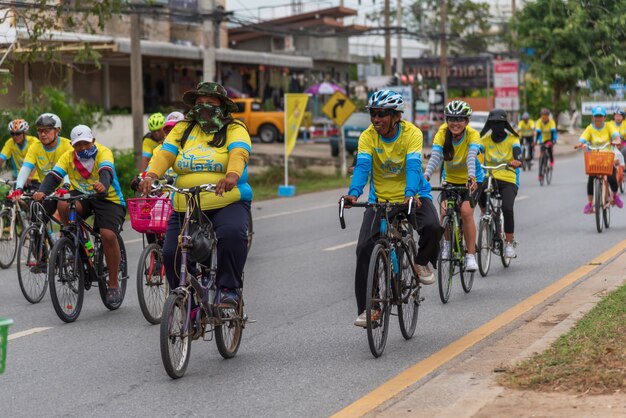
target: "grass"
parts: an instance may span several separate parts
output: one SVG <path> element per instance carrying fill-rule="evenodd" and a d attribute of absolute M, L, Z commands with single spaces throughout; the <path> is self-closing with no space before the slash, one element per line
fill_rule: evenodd
<path fill-rule="evenodd" d="M 298 194 L 314 192 L 339 188 L 348 188 L 350 182 L 350 178 L 343 178 L 337 173 L 332 175 L 324 174 L 315 171 L 307 170 L 289 170 L 289 185 L 296 185 L 296 193 Z M 277 190 L 279 185 L 284 184 L 284 168 L 280 166 L 273 166 L 262 172 L 250 175 L 249 182 L 253 190 L 254 196 L 253 201 L 258 201 L 278 197 Z"/>
<path fill-rule="evenodd" d="M 500 383 L 508 387 L 544 391 L 601 394 L 608 394 L 626 390 L 626 285 L 612 292 L 589 312 L 566 334 L 555 341 L 549 349 L 522 362 L 506 372 L 500 379 Z"/>

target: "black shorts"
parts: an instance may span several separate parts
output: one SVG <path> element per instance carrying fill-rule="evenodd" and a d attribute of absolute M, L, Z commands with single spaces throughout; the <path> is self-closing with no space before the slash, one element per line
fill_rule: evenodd
<path fill-rule="evenodd" d="M 480 196 L 482 188 L 480 183 L 477 182 L 477 186 L 476 190 L 472 193 L 467 189 L 461 193 L 463 202 L 470 201 L 470 197 L 473 197 L 474 207 Z M 447 200 L 451 195 L 445 191 L 441 192 L 441 200 Z M 458 187 L 465 187 L 465 184 L 447 183 L 448 185 Z"/>
<path fill-rule="evenodd" d="M 92 199 L 84 200 L 79 202 L 82 208 L 80 215 L 83 219 L 85 219 L 94 214 L 94 230 L 98 230 L 101 228 L 108 229 L 118 233 L 122 230 L 122 226 L 124 222 L 126 211 L 125 207 L 102 198 L 103 199 Z M 72 190 L 71 195 L 75 196 L 82 193 Z"/>

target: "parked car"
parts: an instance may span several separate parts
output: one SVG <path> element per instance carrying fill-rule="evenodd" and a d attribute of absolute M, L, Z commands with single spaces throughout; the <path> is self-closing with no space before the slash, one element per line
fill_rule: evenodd
<path fill-rule="evenodd" d="M 251 136 L 258 136 L 262 143 L 270 143 L 282 140 L 284 133 L 284 112 L 280 111 L 263 111 L 261 103 L 259 99 L 247 98 L 235 98 L 233 100 L 239 108 L 238 113 L 233 113 L 233 117 L 242 120 L 247 126 Z"/>
<path fill-rule="evenodd" d="M 479 133 L 481 131 L 487 121 L 489 113 L 490 112 L 482 111 L 474 111 L 471 116 L 469 124 L 472 128 L 476 129 Z"/>
<path fill-rule="evenodd" d="M 346 151 L 352 155 L 358 150 L 358 140 L 362 132 L 368 128 L 371 123 L 369 114 L 361 112 L 354 113 L 348 118 L 343 126 L 343 131 L 344 131 Z M 339 132 L 337 135 L 331 136 L 329 141 L 331 149 L 331 156 L 339 156 Z"/>

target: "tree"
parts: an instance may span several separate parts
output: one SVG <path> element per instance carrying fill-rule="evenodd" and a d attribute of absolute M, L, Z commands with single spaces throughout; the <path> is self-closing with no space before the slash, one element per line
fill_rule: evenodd
<path fill-rule="evenodd" d="M 512 41 L 514 46 L 522 50 L 524 54 L 522 59 L 530 65 L 529 71 L 539 79 L 547 81 L 552 90 L 552 107 L 555 112 L 562 110 L 556 107 L 563 94 L 569 94 L 570 110 L 575 110 L 579 91 L 578 82 L 588 79 L 594 91 L 606 91 L 616 74 L 626 75 L 626 29 L 620 21 L 626 13 L 626 1 L 620 0 L 609 2 L 598 0 L 569 1 L 555 0 L 538 0 L 526 4 L 511 21 L 511 28 L 516 35 Z"/>

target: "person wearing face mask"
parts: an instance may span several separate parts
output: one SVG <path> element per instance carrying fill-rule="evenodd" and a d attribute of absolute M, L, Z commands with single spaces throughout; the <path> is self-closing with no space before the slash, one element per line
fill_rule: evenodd
<path fill-rule="evenodd" d="M 423 138 L 421 130 L 408 121 L 401 120 L 404 103 L 402 96 L 391 90 L 379 90 L 370 97 L 367 105 L 372 123 L 361 135 L 358 142 L 357 160 L 348 194 L 343 196 L 347 208 L 357 201 L 369 179 L 370 192 L 368 202 L 385 201 L 407 204 L 412 197 L 416 205 L 414 226 L 420 236 L 415 262 L 420 282 L 424 284 L 434 284 L 434 276 L 428 266 L 429 262 L 435 265 L 438 255 L 441 230 L 430 192 L 431 187 L 422 174 L 421 165 L 421 157 Z M 366 328 L 366 314 L 365 310 L 369 261 L 380 232 L 374 208 L 367 208 L 364 214 L 356 250 L 355 292 L 358 316 L 353 325 Z"/>
<path fill-rule="evenodd" d="M 200 82 L 196 89 L 184 93 L 183 102 L 191 108 L 183 121 L 178 122 L 167 137 L 160 150 L 155 154 L 145 178 L 139 185 L 139 191 L 148 195 L 153 181 L 161 177 L 169 167 L 177 174 L 176 187 L 188 188 L 208 183 L 216 184 L 216 193 L 202 192 L 200 196 L 202 213 L 211 220 L 218 239 L 217 250 L 217 284 L 219 288 L 216 303 L 224 307 L 237 306 L 239 298 L 237 290 L 243 287 L 242 276 L 247 256 L 247 244 L 246 231 L 253 190 L 248 183 L 247 163 L 251 149 L 251 141 L 246 125 L 232 117 L 232 113 L 238 110 L 237 106 L 228 96 L 225 88 L 216 82 Z M 174 211 L 169 220 L 163 248 L 166 275 L 172 289 L 179 286 L 180 258 L 178 239 L 186 209 L 185 197 L 175 193 L 173 201 Z"/>
<path fill-rule="evenodd" d="M 80 216 L 84 219 L 94 214 L 94 229 L 100 233 L 109 275 L 109 286 L 106 297 L 108 303 L 115 304 L 121 303 L 122 297 L 118 281 L 118 269 L 121 258 L 120 249 L 117 236 L 121 230 L 125 216 L 125 202 L 115 169 L 113 154 L 110 149 L 96 142 L 91 130 L 87 125 L 78 125 L 71 130 L 71 143 L 72 149 L 61 156 L 53 168 L 45 177 L 37 193 L 33 194 L 33 199 L 41 200 L 57 188 L 61 183 L 64 177 L 68 177 L 70 185 L 70 194 L 74 195 L 96 193 L 102 195 L 104 199 L 94 199 L 84 200 L 76 203 L 77 210 Z M 59 202 L 58 207 L 60 218 L 64 225 L 68 224 L 69 210 L 69 202 Z"/>
<path fill-rule="evenodd" d="M 495 186 L 499 191 L 502 198 L 502 211 L 504 219 L 504 229 L 506 242 L 505 247 L 505 257 L 516 258 L 514 243 L 514 203 L 519 186 L 519 168 L 521 164 L 521 151 L 519 137 L 508 121 L 506 112 L 502 109 L 494 109 L 488 114 L 488 119 L 480 134 L 484 153 L 485 165 L 494 166 L 506 163 L 516 170 L 494 170 Z M 479 204 L 483 214 L 486 207 L 486 195 L 482 194 L 479 199 Z"/>
<path fill-rule="evenodd" d="M 456 100 L 447 104 L 444 110 L 446 121 L 439 129 L 435 136 L 433 143 L 432 154 L 424 174 L 427 180 L 431 178 L 434 171 L 444 159 L 445 181 L 450 185 L 462 187 L 467 187 L 461 207 L 461 215 L 467 252 L 465 261 L 466 271 L 473 272 L 478 269 L 475 255 L 476 231 L 474 219 L 474 208 L 469 201 L 477 199 L 480 192 L 478 185 L 483 180 L 484 174 L 477 160 L 481 145 L 479 133 L 468 124 L 473 110 L 465 101 Z M 452 242 L 447 238 L 443 242 L 442 255 L 445 259 L 449 257 Z M 441 204 L 441 216 L 443 217 L 447 204 L 447 197 L 444 191 Z"/>

